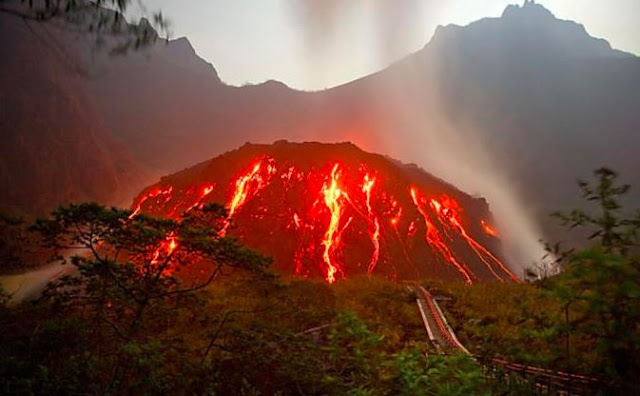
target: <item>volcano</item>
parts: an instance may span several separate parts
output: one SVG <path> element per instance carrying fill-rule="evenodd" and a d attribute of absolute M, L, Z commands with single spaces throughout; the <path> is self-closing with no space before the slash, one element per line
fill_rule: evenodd
<path fill-rule="evenodd" d="M 146 188 L 133 202 L 134 215 L 141 212 L 163 217 L 179 219 L 181 214 L 197 206 L 215 202 L 227 207 L 228 217 L 221 234 L 237 238 L 246 245 L 274 258 L 275 269 L 281 273 L 313 278 L 321 277 L 330 283 L 359 274 L 376 274 L 395 279 L 411 279 L 430 278 L 462 281 L 469 283 L 485 280 L 518 281 L 502 257 L 498 233 L 493 227 L 487 202 L 482 198 L 474 198 L 413 165 L 406 165 L 382 155 L 367 153 L 350 143 L 329 144 L 309 142 L 297 143 L 280 141 L 270 145 L 246 144 L 238 149 L 161 179 L 158 183 Z"/>

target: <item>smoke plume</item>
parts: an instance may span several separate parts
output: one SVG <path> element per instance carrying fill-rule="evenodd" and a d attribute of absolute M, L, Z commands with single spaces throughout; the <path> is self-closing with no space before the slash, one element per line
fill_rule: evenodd
<path fill-rule="evenodd" d="M 374 68 L 379 69 L 398 59 L 415 48 L 415 44 L 422 45 L 422 41 L 416 42 L 416 38 L 426 38 L 427 33 L 423 31 L 427 21 L 421 20 L 425 14 L 425 8 L 432 2 L 422 0 L 290 0 L 291 12 L 301 28 L 303 42 L 306 50 L 306 58 L 313 66 L 309 74 L 313 79 L 322 81 L 322 75 L 332 66 L 328 60 L 332 58 L 333 52 L 336 48 L 340 48 L 342 57 L 347 50 L 354 56 L 364 58 L 374 64 Z M 341 46 L 348 45 L 356 46 L 356 43 L 364 43 L 365 48 L 350 48 L 346 50 Z"/>
<path fill-rule="evenodd" d="M 505 247 L 518 273 L 542 257 L 544 253 L 538 240 L 542 234 L 532 213 L 520 197 L 518 186 L 504 170 L 510 168 L 508 158 L 492 156 L 489 142 L 474 138 L 482 135 L 471 121 L 461 122 L 466 114 L 457 114 L 458 122 L 453 123 L 444 109 L 438 110 L 440 100 L 437 87 L 416 89 L 397 89 L 397 81 L 389 81 L 387 86 L 379 86 L 378 96 L 386 98 L 379 103 L 378 114 L 392 113 L 388 131 L 379 131 L 381 143 L 368 148 L 406 160 L 414 161 L 429 171 L 450 181 L 462 189 L 487 198 L 502 230 Z M 322 80 L 335 55 L 334 49 L 347 42 L 359 42 L 343 36 L 363 28 L 371 37 L 373 57 L 381 68 L 411 51 L 409 43 L 422 36 L 425 44 L 429 39 L 428 32 L 422 30 L 430 24 L 423 17 L 433 13 L 433 0 L 291 0 L 292 9 L 301 27 L 310 63 L 309 75 Z M 402 71 L 408 81 L 420 81 L 423 70 L 419 69 Z M 361 55 L 360 49 L 354 48 L 353 57 Z"/>

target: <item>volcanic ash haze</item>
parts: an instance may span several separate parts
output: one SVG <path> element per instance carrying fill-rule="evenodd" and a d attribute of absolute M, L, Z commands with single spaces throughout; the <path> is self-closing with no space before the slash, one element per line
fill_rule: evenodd
<path fill-rule="evenodd" d="M 463 189 L 486 197 L 490 201 L 498 223 L 505 236 L 505 252 L 520 271 L 543 258 L 545 252 L 540 242 L 543 232 L 535 219 L 541 213 L 530 210 L 519 193 L 522 189 L 518 178 L 507 170 L 513 162 L 511 158 L 495 155 L 497 142 L 485 138 L 489 135 L 473 119 L 462 112 L 451 117 L 451 112 L 436 93 L 444 92 L 438 77 L 441 70 L 423 66 L 434 63 L 445 65 L 448 59 L 438 44 L 458 27 L 439 27 L 432 44 L 414 56 L 414 60 L 402 60 L 372 77 L 372 91 L 381 100 L 372 100 L 378 118 L 388 119 L 388 129 L 382 128 L 376 135 L 377 142 L 372 143 L 371 136 L 349 136 L 357 144 L 379 150 L 382 146 L 392 156 L 419 164 Z M 344 23 L 356 12 L 352 2 L 336 1 L 303 0 L 292 2 L 293 14 L 304 31 L 304 42 L 314 61 L 307 63 L 309 76 L 322 76 L 330 66 L 326 60 L 340 42 L 336 37 L 345 33 Z M 380 68 L 387 67 L 386 63 L 399 58 L 398 48 L 410 48 L 411 37 L 416 37 L 416 30 L 426 22 L 417 20 L 417 16 L 425 15 L 424 10 L 432 6 L 431 1 L 402 0 L 391 2 L 362 0 L 358 2 L 358 12 L 367 8 L 374 17 L 371 26 L 374 38 L 372 51 L 379 63 Z M 506 10 L 521 9 L 525 18 L 532 17 L 528 23 L 537 22 L 533 18 L 553 16 L 543 7 L 526 1 L 523 7 L 511 6 Z M 466 86 L 470 97 L 478 96 L 473 86 Z M 512 115 L 505 114 L 504 119 L 507 124 Z M 526 53 L 526 47 L 518 50 Z"/>
<path fill-rule="evenodd" d="M 6 137 L 0 161 L 0 184 L 0 206 L 42 214 L 68 201 L 90 200 L 118 205 L 129 185 L 135 192 L 151 182 L 147 175 L 167 174 L 241 145 L 245 141 L 266 143 L 281 139 L 330 142 L 351 141 L 366 149 L 418 164 L 468 192 L 488 198 L 513 267 L 526 267 L 544 255 L 537 239 L 564 240 L 566 235 L 547 214 L 576 207 L 575 178 L 586 178 L 594 168 L 604 165 L 619 171 L 630 185 L 640 185 L 638 156 L 640 121 L 640 59 L 612 48 L 606 41 L 591 37 L 582 25 L 557 19 L 544 7 L 529 2 L 523 6 L 509 6 L 501 17 L 484 19 L 463 27 L 451 25 L 438 28 L 427 46 L 377 73 L 319 93 L 297 91 L 277 82 L 237 87 L 223 83 L 214 67 L 199 57 L 185 37 L 124 57 L 93 56 L 94 42 L 53 23 L 29 23 L 1 14 L 0 26 L 8 56 L 0 57 L 0 86 L 17 87 L 14 94 L 0 95 L 0 108 L 14 109 L 3 124 Z M 329 8 L 322 14 L 297 13 L 303 26 L 314 15 L 320 15 L 308 26 L 323 33 L 319 45 L 309 35 L 309 74 L 321 79 L 328 61 L 336 68 L 367 51 L 388 62 L 383 41 L 372 38 L 370 48 L 349 48 L 354 57 L 335 57 L 331 46 L 344 46 L 343 23 L 361 3 L 376 8 L 363 19 L 374 21 L 384 16 L 385 21 L 371 24 L 380 32 L 365 37 L 383 37 L 404 53 L 403 34 L 385 33 L 396 24 L 419 27 L 421 22 L 402 17 L 419 11 L 382 12 L 388 3 L 398 7 L 412 2 L 367 0 L 310 1 Z M 91 73 L 79 75 L 59 55 L 55 42 L 66 42 L 70 61 Z M 69 161 L 53 161 L 57 166 L 44 166 L 42 153 Z M 70 130 L 92 141 L 88 151 L 84 138 L 62 139 Z M 306 1 L 294 1 L 304 11 Z M 16 86 L 31 81 L 30 89 Z M 640 199 L 634 188 L 629 198 Z M 29 109 L 50 109 L 35 114 Z M 77 166 L 80 160 L 92 166 Z M 53 41 L 41 40 L 51 34 Z"/>
<path fill-rule="evenodd" d="M 239 238 L 243 243 L 275 258 L 275 269 L 283 273 L 309 277 L 321 277 L 330 283 L 359 274 L 378 274 L 395 279 L 418 279 L 426 277 L 455 280 L 472 283 L 484 280 L 518 281 L 502 256 L 499 236 L 485 200 L 472 197 L 413 165 L 404 165 L 390 158 L 364 152 L 352 144 L 291 143 L 281 141 L 271 145 L 245 145 L 241 148 L 167 177 L 144 191 L 133 201 L 134 214 L 142 212 L 179 219 L 181 213 L 211 202 L 223 203 L 228 211 L 228 218 L 221 230 L 221 234 Z"/>

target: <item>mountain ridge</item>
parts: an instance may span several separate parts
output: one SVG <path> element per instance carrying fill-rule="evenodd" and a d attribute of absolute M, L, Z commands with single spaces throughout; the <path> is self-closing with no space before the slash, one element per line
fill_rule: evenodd
<path fill-rule="evenodd" d="M 554 210 L 572 206 L 574 194 L 573 182 L 576 177 L 585 177 L 591 170 L 605 164 L 620 170 L 631 184 L 640 184 L 635 171 L 640 165 L 633 147 L 640 147 L 640 118 L 636 109 L 640 101 L 640 63 L 636 56 L 622 56 L 572 23 L 564 23 L 543 13 L 539 19 L 560 27 L 551 33 L 565 35 L 566 26 L 581 43 L 573 54 L 605 53 L 611 56 L 577 57 L 562 49 L 576 40 L 540 40 L 537 29 L 524 29 L 521 24 L 505 23 L 505 18 L 489 18 L 466 27 L 444 28 L 421 50 L 376 73 L 330 89 L 314 92 L 301 92 L 274 81 L 242 87 L 228 85 L 221 81 L 214 66 L 200 58 L 186 38 L 158 44 L 140 53 L 114 58 L 95 53 L 92 40 L 55 31 L 55 39 L 65 45 L 70 58 L 86 66 L 87 74 L 77 73 L 60 58 L 51 47 L 38 53 L 23 52 L 28 65 L 55 63 L 60 75 L 73 80 L 72 96 L 89 97 L 99 111 L 89 124 L 104 125 L 106 135 L 136 162 L 129 167 L 149 175 L 143 182 L 128 182 L 138 190 L 159 177 L 237 147 L 244 142 L 267 143 L 282 139 L 329 142 L 350 140 L 367 151 L 383 152 L 407 162 L 413 162 L 469 192 L 479 192 L 492 202 L 499 222 L 525 215 L 541 219 Z M 17 51 L 14 41 L 37 40 L 25 27 L 8 35 L 4 51 Z M 5 71 L 5 81 L 30 81 L 29 71 L 15 65 Z M 522 234 L 522 229 L 530 229 L 529 245 L 536 244 L 543 231 L 515 223 L 508 232 Z M 67 201 L 69 197 L 51 195 L 37 210 L 43 210 Z M 19 160 L 0 165 L 8 173 L 21 173 Z M 35 109 L 46 100 L 40 93 L 30 93 Z M 81 197 L 115 202 L 101 192 Z M 2 130 L 18 136 L 28 133 L 8 125 Z M 504 29 L 520 29 L 525 41 L 517 42 L 518 35 Z M 33 197 L 48 191 L 33 184 Z M 519 6 L 506 13 L 508 18 L 524 9 Z M 18 202 L 4 195 L 2 205 Z M 544 236 L 563 235 L 549 233 L 552 228 L 545 225 Z M 512 211 L 500 212 L 502 207 L 512 207 Z M 53 73 L 46 78 L 61 78 Z M 74 156 L 71 151 L 59 155 Z M 12 101 L 8 95 L 1 100 Z"/>

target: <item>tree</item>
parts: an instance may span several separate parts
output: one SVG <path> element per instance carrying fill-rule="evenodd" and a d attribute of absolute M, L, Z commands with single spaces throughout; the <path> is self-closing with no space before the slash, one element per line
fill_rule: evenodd
<path fill-rule="evenodd" d="M 470 357 L 465 355 L 458 355 L 446 356 L 433 354 L 428 357 L 416 350 L 402 351 L 396 358 L 398 388 L 397 393 L 403 395 L 486 395 L 493 394 L 483 374 L 481 366 Z"/>
<path fill-rule="evenodd" d="M 616 172 L 605 168 L 595 171 L 596 183 L 580 181 L 579 185 L 586 200 L 597 205 L 597 212 L 593 213 L 580 209 L 574 210 L 568 214 L 556 213 L 563 223 L 571 228 L 586 227 L 591 229 L 590 240 L 594 243 L 590 247 L 567 254 L 564 272 L 551 282 L 551 290 L 563 303 L 566 308 L 568 326 L 574 331 L 583 333 L 593 338 L 601 360 L 601 374 L 614 378 L 623 393 L 628 394 L 640 392 L 635 376 L 640 369 L 640 259 L 638 255 L 640 223 L 640 209 L 631 217 L 624 216 L 620 198 L 629 191 L 630 186 L 618 184 Z M 569 322 L 569 307 L 572 318 Z"/>
<path fill-rule="evenodd" d="M 105 34 L 115 40 L 110 52 L 117 54 L 121 54 L 131 50 L 136 50 L 153 44 L 159 39 L 157 31 L 167 38 L 170 34 L 168 21 L 159 10 L 148 17 L 144 17 L 137 25 L 127 24 L 123 16 L 131 6 L 131 0 L 19 0 L 0 0 L 0 12 L 9 15 L 36 22 L 43 22 L 60 19 L 83 30 L 88 34 L 94 34 L 97 43 L 102 42 Z M 144 6 L 139 2 L 141 8 L 145 10 Z"/>
<path fill-rule="evenodd" d="M 74 266 L 74 272 L 50 283 L 41 300 L 50 304 L 54 317 L 60 318 L 60 323 L 69 323 L 73 332 L 78 331 L 100 343 L 89 349 L 93 354 L 86 359 L 99 359 L 103 372 L 106 367 L 109 373 L 91 381 L 104 386 L 99 392 L 112 392 L 137 386 L 133 379 L 143 382 L 146 390 L 149 376 L 141 373 L 154 373 L 172 366 L 165 358 L 184 349 L 183 342 L 170 330 L 175 322 L 191 315 L 184 307 L 189 305 L 198 306 L 196 291 L 203 290 L 227 268 L 265 274 L 270 260 L 238 244 L 235 240 L 219 236 L 227 216 L 223 207 L 215 205 L 189 211 L 180 221 L 150 217 L 143 214 L 134 216 L 131 211 L 105 207 L 94 203 L 63 206 L 52 213 L 51 218 L 38 220 L 32 228 L 42 236 L 45 244 L 59 252 L 58 258 Z M 157 359 L 152 368 L 149 359 Z"/>

